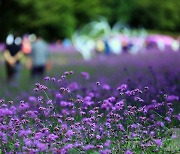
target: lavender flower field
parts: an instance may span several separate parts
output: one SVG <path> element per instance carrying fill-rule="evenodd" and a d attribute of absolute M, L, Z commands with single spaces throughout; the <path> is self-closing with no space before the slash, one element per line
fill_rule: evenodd
<path fill-rule="evenodd" d="M 20 85 L 27 87 L 17 91 L 18 87 L 10 88 L 11 87 L 4 88 L 5 84 L 1 81 L 0 110 L 0 153 L 28 153 L 32 154 L 37 153 L 76 154 L 127 154 L 176 153 L 180 153 L 180 56 L 179 52 L 168 52 L 161 53 L 152 51 L 151 53 L 145 53 L 137 55 L 130 55 L 126 54 L 117 56 L 101 57 L 96 58 L 88 62 L 72 59 L 66 64 L 59 64 L 58 58 L 53 61 L 53 68 L 44 79 L 36 82 L 28 81 L 27 75 L 22 75 Z M 0 67 L 0 73 L 2 73 L 2 67 Z"/>

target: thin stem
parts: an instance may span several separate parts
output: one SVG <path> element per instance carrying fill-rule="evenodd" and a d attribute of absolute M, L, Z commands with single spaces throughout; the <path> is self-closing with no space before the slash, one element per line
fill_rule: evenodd
<path fill-rule="evenodd" d="M 50 100 L 50 99 L 47 94 L 45 90 L 43 90 L 48 100 Z"/>

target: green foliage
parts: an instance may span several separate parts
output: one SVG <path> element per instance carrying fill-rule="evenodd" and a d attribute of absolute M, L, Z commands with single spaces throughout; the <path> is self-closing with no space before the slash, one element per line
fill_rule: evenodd
<path fill-rule="evenodd" d="M 180 5 L 179 0 L 137 0 L 105 0 L 62 0 L 13 0 L 0 0 L 0 27 L 1 31 L 0 36 L 0 41 L 4 40 L 7 34 L 11 32 L 18 32 L 22 34 L 26 32 L 32 33 L 33 32 L 43 36 L 47 39 L 51 40 L 56 39 L 67 37 L 71 37 L 72 33 L 78 28 L 85 24 L 102 16 L 106 16 L 111 25 L 119 21 L 134 27 L 144 27 L 149 29 L 173 31 L 180 31 Z"/>
<path fill-rule="evenodd" d="M 108 17 L 108 19 L 111 24 L 111 25 L 117 22 L 118 21 L 122 22 L 123 23 L 128 24 L 131 18 L 132 13 L 134 5 L 136 4 L 134 2 L 135 0 L 107 0 L 101 3 L 104 5 L 104 10 L 103 15 L 107 17 Z"/>
<path fill-rule="evenodd" d="M 180 29 L 180 12 L 179 7 L 180 9 L 180 4 L 178 0 L 171 0 L 173 1 L 167 0 L 160 0 L 158 1 L 154 0 L 148 1 L 150 0 L 140 0 L 142 1 L 137 1 L 132 16 L 131 21 L 131 25 L 138 26 L 143 26 L 147 28 L 154 29 L 164 30 L 173 31 L 179 31 Z"/>

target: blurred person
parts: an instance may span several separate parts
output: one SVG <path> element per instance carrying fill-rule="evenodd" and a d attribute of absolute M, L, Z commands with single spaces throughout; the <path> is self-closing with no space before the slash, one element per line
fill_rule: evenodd
<path fill-rule="evenodd" d="M 95 50 L 97 54 L 103 53 L 105 49 L 105 46 L 104 41 L 103 41 L 100 39 L 98 39 L 96 43 L 96 45 Z"/>
<path fill-rule="evenodd" d="M 46 67 L 48 69 L 50 66 L 50 62 L 48 61 L 49 53 L 48 48 L 48 44 L 42 39 L 43 38 L 39 36 L 35 39 L 37 40 L 32 44 L 32 50 L 30 55 L 31 57 L 32 73 L 31 71 L 32 75 L 32 78 L 40 77 L 41 79 L 44 75 Z"/>
<path fill-rule="evenodd" d="M 31 67 L 31 62 L 30 55 L 32 48 L 30 37 L 30 35 L 29 37 L 26 33 L 26 36 L 25 34 L 22 40 L 22 52 L 24 53 L 25 57 L 25 65 L 27 69 L 30 69 Z"/>
<path fill-rule="evenodd" d="M 22 42 L 22 51 L 25 55 L 29 55 L 31 53 L 31 49 L 32 49 L 30 40 L 28 36 L 29 35 L 24 35 Z"/>
<path fill-rule="evenodd" d="M 123 51 L 124 53 L 128 53 L 128 43 L 125 41 L 123 41 L 122 44 Z"/>
<path fill-rule="evenodd" d="M 23 54 L 21 50 L 21 38 L 16 35 L 14 35 L 10 34 L 10 36 L 9 34 L 6 40 L 6 44 L 5 51 L 3 53 L 5 60 L 5 64 L 7 72 L 7 81 L 10 82 L 15 81 L 17 84 L 19 79 L 20 73 L 20 66 L 21 68 L 20 60 Z"/>
<path fill-rule="evenodd" d="M 120 54 L 122 51 L 122 46 L 120 41 L 119 38 L 115 37 L 111 37 L 109 41 L 109 45 L 111 50 L 114 54 Z"/>
<path fill-rule="evenodd" d="M 64 48 L 70 48 L 72 44 L 71 43 L 70 39 L 66 38 L 65 38 L 62 43 Z"/>
<path fill-rule="evenodd" d="M 104 40 L 105 50 L 104 51 L 106 55 L 110 55 L 111 54 L 111 50 L 109 44 L 108 40 L 109 41 L 110 40 L 106 39 Z"/>
<path fill-rule="evenodd" d="M 57 46 L 60 46 L 62 43 L 63 42 L 59 39 L 55 42 Z"/>
<path fill-rule="evenodd" d="M 36 35 L 34 34 L 30 34 L 28 37 L 31 43 L 35 42 L 36 40 Z"/>

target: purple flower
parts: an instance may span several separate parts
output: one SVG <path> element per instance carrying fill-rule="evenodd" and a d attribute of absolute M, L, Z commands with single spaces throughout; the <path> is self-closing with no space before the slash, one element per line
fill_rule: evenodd
<path fill-rule="evenodd" d="M 43 133 L 39 132 L 37 132 L 34 137 L 35 140 L 41 139 L 44 135 Z"/>
<path fill-rule="evenodd" d="M 131 137 L 134 138 L 138 135 L 135 133 L 131 133 Z"/>
<path fill-rule="evenodd" d="M 0 108 L 0 117 L 11 115 L 13 114 L 13 112 L 7 108 Z"/>
<path fill-rule="evenodd" d="M 63 108 L 64 107 L 68 106 L 68 102 L 62 101 L 61 100 L 60 104 Z"/>
<path fill-rule="evenodd" d="M 111 144 L 111 140 L 107 140 L 104 144 L 105 147 L 109 147 Z"/>
<path fill-rule="evenodd" d="M 56 141 L 55 140 L 59 137 L 57 135 L 53 134 L 49 134 L 47 138 L 48 142 Z"/>
<path fill-rule="evenodd" d="M 96 82 L 96 85 L 99 86 L 100 86 L 100 82 Z"/>
<path fill-rule="evenodd" d="M 96 139 L 99 140 L 101 139 L 101 136 L 100 135 L 96 135 Z"/>
<path fill-rule="evenodd" d="M 21 137 L 26 136 L 32 133 L 32 131 L 30 130 L 20 130 L 19 135 Z"/>
<path fill-rule="evenodd" d="M 18 108 L 20 111 L 25 110 L 29 108 L 29 104 L 27 103 L 21 103 Z"/>
<path fill-rule="evenodd" d="M 167 101 L 169 102 L 178 101 L 179 99 L 179 97 L 174 95 L 171 95 L 167 97 Z"/>
<path fill-rule="evenodd" d="M 117 124 L 117 127 L 122 131 L 124 131 L 124 128 L 122 124 Z"/>
<path fill-rule="evenodd" d="M 134 100 L 139 102 L 143 102 L 145 101 L 141 98 L 136 96 L 135 95 Z"/>
<path fill-rule="evenodd" d="M 106 109 L 108 112 L 111 108 L 112 109 L 113 106 L 109 100 L 104 100 L 103 104 L 101 106 L 102 109 Z"/>
<path fill-rule="evenodd" d="M 44 79 L 45 81 L 49 81 L 50 79 L 49 75 L 48 77 L 47 75 Z"/>
<path fill-rule="evenodd" d="M 124 101 L 119 101 L 121 102 L 117 102 L 115 105 L 115 109 L 118 110 L 118 111 L 123 109 L 124 105 Z"/>
<path fill-rule="evenodd" d="M 127 89 L 127 85 L 125 84 L 123 84 L 116 89 L 119 91 L 123 91 Z"/>
<path fill-rule="evenodd" d="M 92 101 L 85 101 L 84 104 L 88 106 L 90 106 L 94 104 L 94 102 Z"/>
<path fill-rule="evenodd" d="M 34 111 L 29 110 L 29 111 L 26 112 L 26 113 L 29 118 L 34 118 L 32 119 L 37 118 L 37 113 Z"/>
<path fill-rule="evenodd" d="M 40 141 L 36 141 L 34 142 L 36 146 L 39 150 L 43 152 L 44 151 L 48 148 L 46 144 L 42 143 L 38 142 Z"/>
<path fill-rule="evenodd" d="M 176 133 L 175 135 L 174 133 L 171 137 L 172 139 L 176 139 L 177 137 Z"/>
<path fill-rule="evenodd" d="M 60 150 L 60 154 L 67 154 L 67 150 L 65 148 L 61 148 Z"/>
<path fill-rule="evenodd" d="M 78 148 L 76 147 L 81 147 L 82 145 L 82 143 L 76 142 L 74 143 L 74 147 Z"/>
<path fill-rule="evenodd" d="M 15 148 L 19 148 L 20 147 L 20 143 L 18 142 L 17 142 L 14 144 Z"/>
<path fill-rule="evenodd" d="M 165 117 L 165 119 L 169 124 L 171 121 L 170 117 Z"/>
<path fill-rule="evenodd" d="M 156 124 L 157 126 L 164 127 L 164 123 L 160 121 L 159 120 Z"/>
<path fill-rule="evenodd" d="M 72 91 L 78 90 L 78 88 L 79 88 L 77 83 L 75 82 L 71 82 L 73 83 L 69 84 L 69 89 Z"/>
<path fill-rule="evenodd" d="M 25 145 L 27 146 L 31 146 L 32 145 L 32 141 L 30 139 L 24 138 L 23 140 Z"/>
<path fill-rule="evenodd" d="M 107 100 L 112 103 L 113 102 L 117 99 L 116 98 L 112 96 L 113 97 L 109 97 Z"/>
<path fill-rule="evenodd" d="M 89 73 L 85 72 L 81 72 L 81 75 L 87 80 L 89 80 L 90 76 L 89 77 Z"/>
<path fill-rule="evenodd" d="M 134 153 L 130 150 L 126 150 L 124 154 L 132 154 Z"/>
<path fill-rule="evenodd" d="M 150 135 L 152 138 L 155 134 L 155 132 L 153 131 L 152 132 L 151 130 Z"/>
<path fill-rule="evenodd" d="M 104 150 L 100 150 L 100 154 L 111 154 L 111 150 L 109 149 L 102 149 Z"/>
<path fill-rule="evenodd" d="M 52 77 L 51 79 L 54 83 L 56 80 L 56 78 Z"/>
<path fill-rule="evenodd" d="M 55 96 L 57 99 L 61 99 L 62 97 L 62 95 L 60 93 L 56 93 Z"/>
<path fill-rule="evenodd" d="M 74 134 L 75 133 L 71 130 L 68 130 L 66 133 L 66 134 L 68 137 L 72 137 Z"/>
<path fill-rule="evenodd" d="M 64 146 L 64 149 L 68 151 L 69 150 L 73 148 L 73 144 L 68 144 Z"/>
<path fill-rule="evenodd" d="M 69 71 L 69 74 L 74 74 L 74 72 L 73 71 Z"/>
<path fill-rule="evenodd" d="M 110 90 L 111 89 L 109 85 L 107 84 L 103 84 L 102 87 L 102 89 L 106 90 Z"/>
<path fill-rule="evenodd" d="M 89 144 L 85 146 L 83 146 L 83 150 L 87 151 L 94 148 L 94 145 Z"/>
<path fill-rule="evenodd" d="M 132 124 L 131 126 L 130 124 L 131 128 L 135 129 L 139 126 L 136 124 Z"/>
<path fill-rule="evenodd" d="M 162 140 L 160 139 L 154 139 L 155 144 L 158 146 L 162 146 Z"/>
<path fill-rule="evenodd" d="M 29 96 L 28 100 L 32 102 L 37 102 L 37 98 L 33 96 Z"/>

